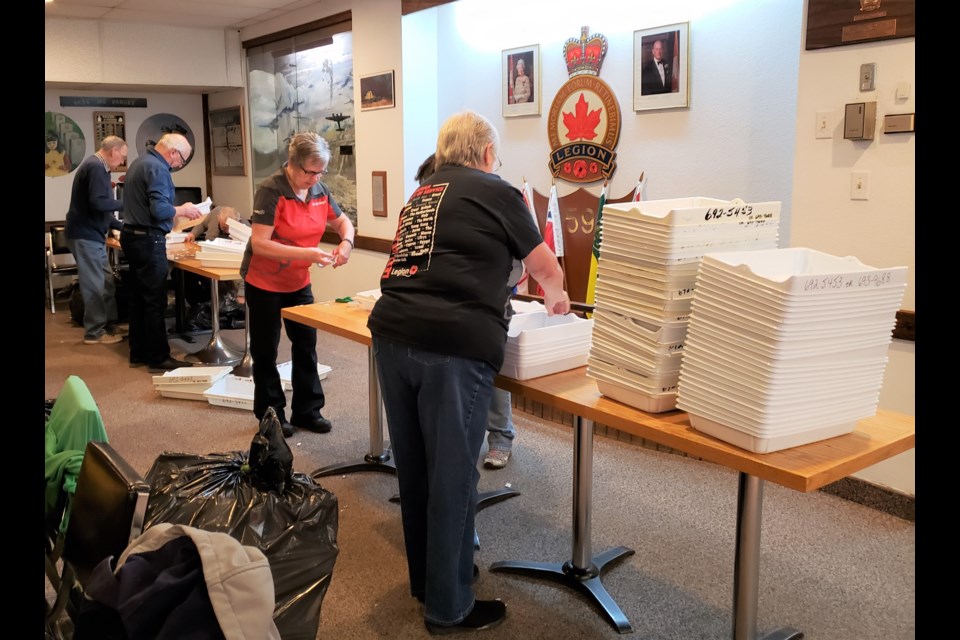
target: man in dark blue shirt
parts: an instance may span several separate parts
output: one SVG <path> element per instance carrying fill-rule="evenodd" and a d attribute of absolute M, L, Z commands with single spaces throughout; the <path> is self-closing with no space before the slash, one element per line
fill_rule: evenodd
<path fill-rule="evenodd" d="M 107 136 L 102 142 L 99 150 L 80 164 L 74 178 L 65 228 L 67 244 L 77 264 L 79 289 L 84 303 L 84 344 L 112 344 L 122 341 L 123 331 L 115 325 L 118 316 L 115 298 L 116 283 L 108 262 L 105 243 L 108 230 L 121 228 L 121 223 L 113 214 L 123 208 L 123 202 L 115 199 L 111 183 L 111 172 L 126 163 L 128 145 L 121 137 Z"/>
<path fill-rule="evenodd" d="M 129 264 L 130 303 L 129 336 L 130 351 L 129 362 L 131 367 L 147 365 L 151 373 L 158 373 L 192 365 L 171 357 L 164 316 L 167 305 L 167 280 L 169 265 L 166 254 L 166 234 L 170 232 L 177 216 L 196 219 L 202 215 L 194 202 L 174 206 L 175 190 L 170 169 L 183 167 L 193 151 L 187 137 L 177 133 L 167 133 L 162 136 L 153 148 L 148 149 L 132 162 L 127 173 L 124 191 L 124 223 L 120 241 Z"/>

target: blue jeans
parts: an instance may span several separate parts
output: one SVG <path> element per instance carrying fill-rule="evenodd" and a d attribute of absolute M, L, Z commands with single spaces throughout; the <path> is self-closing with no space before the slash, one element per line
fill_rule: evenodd
<path fill-rule="evenodd" d="M 493 391 L 486 428 L 488 432 L 487 439 L 489 450 L 495 450 L 510 451 L 516 434 L 515 427 L 512 422 L 512 402 L 510 392 L 495 387 Z"/>
<path fill-rule="evenodd" d="M 392 450 L 396 463 L 404 538 L 412 596 L 424 599 L 426 620 L 443 625 L 459 624 L 473 609 L 475 598 L 472 586 L 474 557 L 475 513 L 479 475 L 477 464 L 483 440 L 496 371 L 485 362 L 434 353 L 374 335 L 372 340 Z"/>
<path fill-rule="evenodd" d="M 254 385 L 254 415 L 258 420 L 262 419 L 268 407 L 273 407 L 280 422 L 286 421 L 286 398 L 277 368 L 277 361 L 281 327 L 281 308 L 314 303 L 314 298 L 309 284 L 301 290 L 292 292 L 274 292 L 258 288 L 248 283 L 245 292 L 249 316 L 250 355 L 253 361 L 252 374 Z M 301 323 L 289 320 L 282 320 L 291 344 L 292 371 L 291 375 L 292 393 L 292 413 L 290 422 L 307 423 L 320 415 L 320 410 L 325 406 L 325 397 L 317 371 L 318 361 L 316 348 L 317 336 L 316 330 Z"/>
<path fill-rule="evenodd" d="M 115 296 L 116 286 L 113 273 L 108 262 L 105 243 L 87 239 L 67 239 L 67 244 L 77 264 L 79 289 L 84 303 L 84 314 L 83 321 L 85 338 L 97 339 L 104 334 L 106 327 L 115 323 L 118 317 Z"/>
<path fill-rule="evenodd" d="M 160 230 L 136 231 L 125 227 L 121 233 L 121 243 L 129 264 L 128 280 L 129 286 L 129 336 L 130 354 L 129 359 L 131 363 L 146 363 L 151 366 L 160 364 L 170 358 L 170 349 L 167 337 L 165 314 L 168 305 L 167 284 L 169 265 L 166 254 L 166 237 Z"/>

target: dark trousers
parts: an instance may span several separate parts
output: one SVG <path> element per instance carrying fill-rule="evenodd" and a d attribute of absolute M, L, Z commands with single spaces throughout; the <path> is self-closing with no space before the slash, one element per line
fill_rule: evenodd
<path fill-rule="evenodd" d="M 314 303 L 311 285 L 298 291 L 285 293 L 268 291 L 246 282 L 245 296 L 249 314 L 248 330 L 254 387 L 254 414 L 258 420 L 262 419 L 268 407 L 274 408 L 281 422 L 285 421 L 286 400 L 277 366 L 277 360 L 281 326 L 282 321 L 291 344 L 292 368 L 292 395 L 291 422 L 308 422 L 319 415 L 325 404 L 325 398 L 317 370 L 318 360 L 316 350 L 317 335 L 316 330 L 303 324 L 281 318 L 281 308 Z"/>
<path fill-rule="evenodd" d="M 164 314 L 167 307 L 167 282 L 169 266 L 166 254 L 166 240 L 164 234 L 158 230 L 137 230 L 123 229 L 121 236 L 121 244 L 129 265 L 129 328 L 130 362 L 157 365 L 171 357 Z"/>

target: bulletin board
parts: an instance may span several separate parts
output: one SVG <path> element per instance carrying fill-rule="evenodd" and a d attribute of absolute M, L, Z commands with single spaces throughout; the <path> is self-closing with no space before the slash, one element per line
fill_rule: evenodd
<path fill-rule="evenodd" d="M 112 111 L 93 111 L 94 135 L 94 149 L 99 150 L 101 146 L 103 139 L 111 135 L 119 137 L 126 141 L 125 126 L 125 116 L 124 112 Z M 114 171 L 119 172 L 125 172 L 127 168 L 125 164 L 117 167 Z"/>

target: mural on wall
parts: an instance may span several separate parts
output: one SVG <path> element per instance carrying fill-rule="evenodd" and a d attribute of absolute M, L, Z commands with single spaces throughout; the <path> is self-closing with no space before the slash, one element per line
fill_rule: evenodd
<path fill-rule="evenodd" d="M 196 152 L 196 147 L 194 135 L 188 124 L 182 119 L 175 115 L 167 113 L 159 113 L 147 118 L 139 127 L 136 138 L 136 155 L 143 153 L 155 146 L 157 141 L 166 133 L 179 133 L 186 137 L 193 150 L 182 167 L 174 168 L 170 171 L 176 172 L 189 164 Z M 133 153 L 129 153 L 131 159 L 135 157 Z"/>
<path fill-rule="evenodd" d="M 345 32 L 324 38 L 312 37 L 308 34 L 268 44 L 248 50 L 248 88 L 254 188 L 280 168 L 287 158 L 287 147 L 294 134 L 301 131 L 313 131 L 322 135 L 330 146 L 331 158 L 323 181 L 330 189 L 344 213 L 357 225 L 357 200 L 354 115 L 355 111 L 352 51 L 352 33 Z"/>
<path fill-rule="evenodd" d="M 573 183 L 591 183 L 610 178 L 616 170 L 615 160 L 621 125 L 619 101 L 609 86 L 598 77 L 602 63 L 607 51 L 607 39 L 601 34 L 588 34 L 588 27 L 584 26 L 579 39 L 571 38 L 564 44 L 563 54 L 570 79 L 557 91 L 550 108 L 547 125 L 549 142 L 551 150 L 549 167 L 553 176 Z"/>
<path fill-rule="evenodd" d="M 85 156 L 85 138 L 79 126 L 70 118 L 64 114 L 57 112 L 45 112 L 45 176 L 52 177 L 64 176 L 69 174 L 81 163 Z"/>

